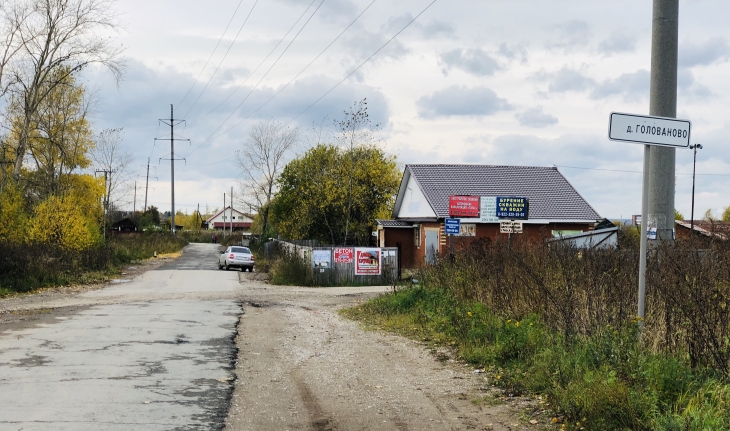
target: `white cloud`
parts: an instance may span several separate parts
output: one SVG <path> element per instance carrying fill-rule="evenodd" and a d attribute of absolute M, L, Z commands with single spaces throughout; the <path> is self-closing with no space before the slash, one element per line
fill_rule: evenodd
<path fill-rule="evenodd" d="M 463 86 L 452 86 L 443 90 L 437 91 L 430 96 L 423 96 L 417 103 L 419 110 L 419 115 L 425 118 L 429 118 L 455 116 L 482 116 L 494 114 L 500 111 L 509 110 L 511 107 L 505 99 L 498 97 L 494 91 L 488 88 L 482 87 L 470 88 Z"/>

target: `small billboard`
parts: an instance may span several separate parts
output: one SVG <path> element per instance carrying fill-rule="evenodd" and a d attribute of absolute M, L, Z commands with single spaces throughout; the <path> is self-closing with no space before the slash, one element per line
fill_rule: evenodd
<path fill-rule="evenodd" d="M 450 196 L 449 203 L 449 217 L 479 218 L 480 206 L 480 198 L 477 196 Z"/>

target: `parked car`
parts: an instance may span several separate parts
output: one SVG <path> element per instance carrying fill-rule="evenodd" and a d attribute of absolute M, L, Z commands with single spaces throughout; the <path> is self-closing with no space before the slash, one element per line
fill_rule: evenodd
<path fill-rule="evenodd" d="M 229 246 L 220 256 L 218 262 L 218 268 L 221 269 L 225 268 L 227 271 L 231 268 L 240 268 L 242 272 L 247 270 L 252 272 L 254 268 L 254 257 L 248 247 L 236 246 Z"/>

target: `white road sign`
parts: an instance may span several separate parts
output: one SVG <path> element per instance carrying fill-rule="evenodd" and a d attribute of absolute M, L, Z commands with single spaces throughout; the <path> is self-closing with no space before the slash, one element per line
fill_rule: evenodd
<path fill-rule="evenodd" d="M 682 120 L 671 118 L 619 113 L 611 113 L 609 124 L 609 139 L 612 140 L 670 147 L 689 147 L 690 141 L 691 122 L 687 120 Z"/>

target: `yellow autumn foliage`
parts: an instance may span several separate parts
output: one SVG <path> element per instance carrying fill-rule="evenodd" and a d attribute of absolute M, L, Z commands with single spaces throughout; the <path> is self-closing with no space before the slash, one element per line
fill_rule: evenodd
<path fill-rule="evenodd" d="M 88 175 L 76 175 L 71 178 L 75 185 L 66 194 L 58 196 L 51 196 L 36 206 L 28 230 L 28 238 L 29 242 L 54 244 L 70 250 L 83 250 L 100 244 L 103 239 L 100 229 L 101 207 L 100 201 L 104 191 L 103 184 L 92 176 Z"/>
<path fill-rule="evenodd" d="M 28 217 L 25 208 L 25 201 L 19 189 L 13 184 L 8 184 L 0 194 L 0 242 L 6 242 L 16 244 L 22 243 L 25 238 L 28 225 Z"/>

